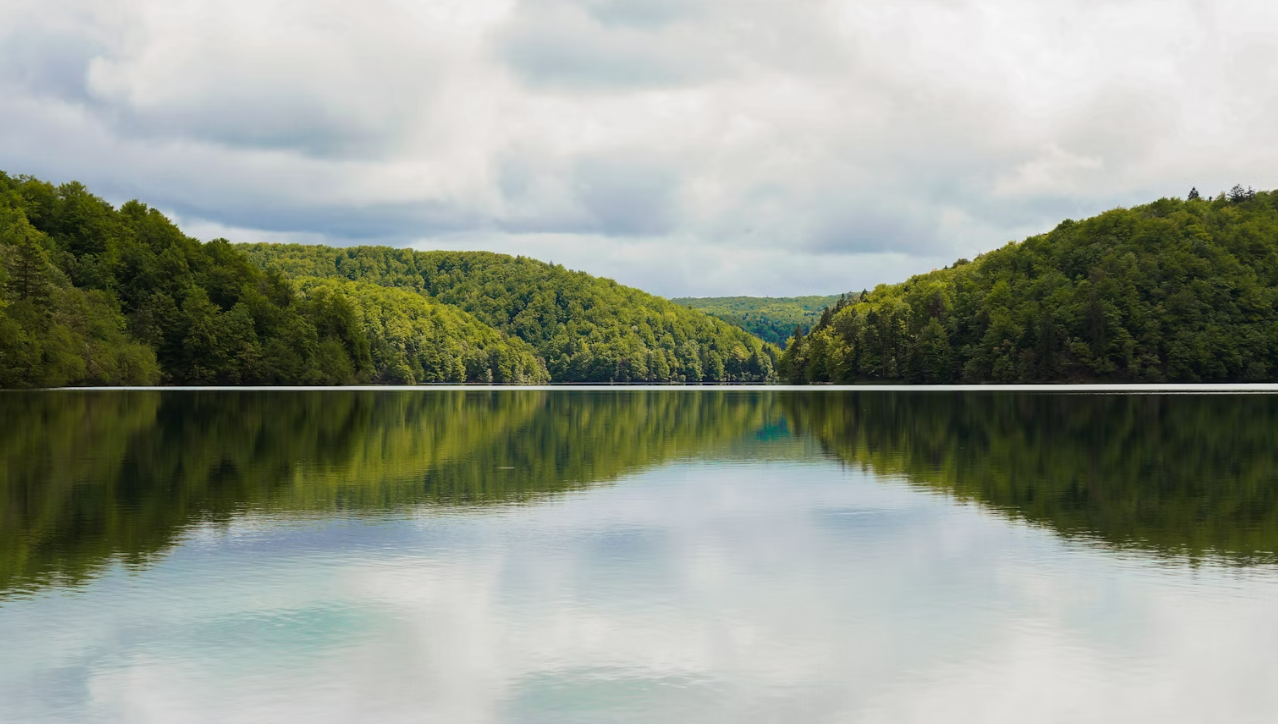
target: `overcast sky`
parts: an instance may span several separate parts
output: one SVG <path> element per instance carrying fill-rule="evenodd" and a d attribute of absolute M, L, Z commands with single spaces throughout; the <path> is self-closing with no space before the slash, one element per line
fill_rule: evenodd
<path fill-rule="evenodd" d="M 1192 185 L 1212 194 L 1235 184 L 1278 187 L 1278 3 L 1267 0 L 792 0 L 362 0 L 0 0 L 0 170 L 60 182 L 77 178 L 115 204 L 135 197 L 160 208 L 200 239 L 321 241 L 523 253 L 668 295 L 836 293 L 891 282 L 1109 208 L 1186 194 Z"/>

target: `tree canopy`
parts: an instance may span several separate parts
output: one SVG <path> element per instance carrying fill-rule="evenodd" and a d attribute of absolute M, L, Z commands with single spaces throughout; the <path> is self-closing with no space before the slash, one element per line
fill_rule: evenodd
<path fill-rule="evenodd" d="M 419 251 L 385 247 L 338 248 L 310 245 L 251 244 L 244 247 L 254 265 L 296 280 L 309 277 L 336 278 L 410 290 L 464 310 L 483 322 L 532 345 L 543 358 L 554 382 L 766 382 L 774 380 L 774 362 L 778 349 L 723 321 L 613 281 L 529 258 L 484 252 Z"/>
<path fill-rule="evenodd" d="M 294 282 L 255 267 L 238 247 L 221 238 L 204 244 L 185 235 L 158 211 L 134 200 L 116 209 L 75 182 L 56 186 L 28 177 L 12 178 L 0 172 L 0 266 L 5 293 L 0 300 L 0 387 L 49 387 L 69 385 L 224 384 L 307 384 L 453 382 L 544 382 L 550 378 L 530 346 L 488 327 L 463 311 L 421 298 L 365 285 Z"/>
<path fill-rule="evenodd" d="M 469 382 L 537 383 L 550 381 L 629 382 L 771 381 L 778 350 L 730 325 L 612 281 L 524 258 L 482 253 L 422 252 L 374 247 L 243 246 L 221 239 L 203 243 L 184 234 L 158 211 L 134 200 L 116 208 L 74 182 L 57 186 L 29 177 L 0 174 L 0 388 L 80 385 L 309 384 Z"/>
<path fill-rule="evenodd" d="M 1081 222 L 1065 221 L 1052 231 L 896 285 L 880 285 L 871 292 L 837 304 L 806 334 L 796 333 L 781 360 L 784 378 L 791 382 L 1033 382 L 1037 381 L 1188 382 L 1268 381 L 1278 379 L 1278 193 L 1236 189 L 1213 199 L 1163 199 L 1147 205 L 1114 210 Z"/>

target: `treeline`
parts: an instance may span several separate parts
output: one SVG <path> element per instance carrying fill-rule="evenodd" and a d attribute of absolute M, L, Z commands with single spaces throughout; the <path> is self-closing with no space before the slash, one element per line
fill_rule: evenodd
<path fill-rule="evenodd" d="M 419 251 L 381 247 L 330 248 L 325 246 L 258 244 L 244 246 L 250 259 L 260 268 L 291 278 L 322 277 L 349 280 L 414 291 L 446 304 L 454 305 L 504 333 L 531 344 L 542 357 L 553 380 L 559 382 L 766 382 L 774 380 L 777 349 L 744 331 L 702 313 L 609 280 L 524 257 L 482 252 Z"/>
<path fill-rule="evenodd" d="M 1046 526 L 1067 537 L 1102 542 L 1105 546 L 1188 559 L 1218 558 L 1241 564 L 1278 563 L 1278 398 L 1266 395 L 1116 395 L 898 392 L 865 390 L 784 396 L 787 417 L 798 433 L 817 437 L 829 452 L 845 462 L 886 476 L 901 476 L 911 484 L 981 504 L 992 512 Z"/>
<path fill-rule="evenodd" d="M 239 248 L 222 239 L 203 244 L 183 234 L 159 212 L 133 200 L 116 209 L 75 182 L 56 186 L 27 177 L 0 175 L 0 359 L 0 387 L 51 387 L 68 385 L 221 384 L 307 384 L 460 382 L 470 381 L 537 382 L 549 380 L 543 365 L 528 345 L 491 329 L 464 312 L 411 295 L 368 285 L 294 282 L 254 266 Z"/>
<path fill-rule="evenodd" d="M 100 265 L 91 243 L 59 222 L 55 209 L 59 206 L 70 214 L 78 214 L 87 203 L 80 187 L 67 186 L 59 196 L 53 189 L 30 180 L 12 179 L 0 172 L 0 387 L 55 386 L 70 384 L 152 384 L 160 380 L 161 373 L 154 349 L 127 333 L 119 297 L 97 279 Z"/>
<path fill-rule="evenodd" d="M 742 329 L 772 344 L 784 348 L 796 327 L 806 330 L 817 322 L 824 309 L 836 303 L 840 296 L 827 296 L 781 297 L 689 297 L 672 299 L 674 303 L 701 311 Z"/>
<path fill-rule="evenodd" d="M 606 483 L 665 462 L 728 447 L 777 424 L 779 403 L 724 391 L 687 394 L 642 391 L 549 393 L 541 390 L 446 391 L 425 395 L 385 391 L 147 391 L 70 391 L 56 395 L 16 392 L 0 396 L 0 603 L 10 594 L 88 579 L 114 561 L 143 566 L 174 544 L 192 525 L 223 524 L 250 511 L 289 515 L 338 510 L 370 515 L 422 506 L 475 506 L 534 502 L 547 496 Z"/>
<path fill-rule="evenodd" d="M 1278 379 L 1278 194 L 1238 189 L 1215 198 L 1163 199 L 1148 205 L 1112 211 L 1081 222 L 1065 221 L 1052 231 L 954 265 L 836 303 L 805 336 L 799 329 L 781 359 L 783 377 L 792 383 L 886 381 L 931 383 L 958 382 L 1176 381 L 1181 382 L 1264 381 Z"/>
<path fill-rule="evenodd" d="M 615 282 L 528 259 L 485 253 L 418 252 L 383 248 L 334 249 L 325 247 L 261 246 L 246 248 L 221 239 L 203 243 L 187 236 L 156 210 L 134 200 L 116 209 L 77 183 L 53 184 L 0 174 L 0 387 L 51 387 L 71 385 L 305 384 L 471 382 L 771 382 L 779 350 L 726 323 Z"/>

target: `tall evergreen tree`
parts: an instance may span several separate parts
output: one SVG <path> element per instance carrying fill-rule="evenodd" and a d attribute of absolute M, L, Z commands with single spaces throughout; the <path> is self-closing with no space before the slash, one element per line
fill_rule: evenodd
<path fill-rule="evenodd" d="M 47 255 L 41 246 L 28 234 L 24 234 L 15 251 L 9 283 L 12 296 L 20 301 L 27 301 L 38 304 L 46 298 L 48 293 L 48 282 L 46 276 L 49 264 Z"/>

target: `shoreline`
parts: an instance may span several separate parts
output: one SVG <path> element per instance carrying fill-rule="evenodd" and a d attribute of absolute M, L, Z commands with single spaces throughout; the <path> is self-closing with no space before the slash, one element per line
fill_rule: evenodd
<path fill-rule="evenodd" d="M 281 392 L 314 391 L 484 391 L 520 390 L 531 391 L 670 391 L 821 392 L 1025 392 L 1167 394 L 1278 393 L 1278 383 L 1161 383 L 1139 384 L 1066 384 L 890 385 L 828 385 L 690 384 L 614 384 L 584 383 L 539 385 L 496 384 L 379 385 L 325 386 L 171 386 L 71 387 L 18 389 L 6 389 L 1 392 L 134 391 L 239 391 Z"/>

